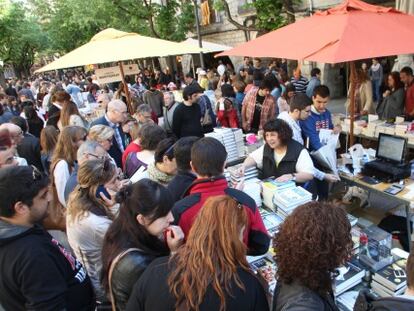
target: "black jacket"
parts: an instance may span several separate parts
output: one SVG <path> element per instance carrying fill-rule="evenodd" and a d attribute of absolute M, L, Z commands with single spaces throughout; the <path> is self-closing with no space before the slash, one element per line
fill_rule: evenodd
<path fill-rule="evenodd" d="M 27 161 L 29 165 L 33 165 L 39 169 L 41 171 L 43 171 L 43 168 L 41 158 L 41 151 L 40 142 L 38 138 L 29 133 L 25 133 L 22 141 L 17 147 L 17 151 L 19 156 L 25 158 Z"/>
<path fill-rule="evenodd" d="M 119 168 L 122 168 L 122 156 L 123 152 L 119 147 L 116 139 L 114 134 L 113 138 L 112 145 L 108 152 L 110 156 L 114 159 L 116 163 Z M 108 122 L 104 116 L 101 117 L 92 122 L 91 127 L 95 125 L 103 125 L 110 126 Z M 123 131 L 121 126 L 117 125 L 119 126 L 114 130 L 118 131 L 120 135 L 122 140 L 123 147 L 125 150 L 125 135 Z"/>
<path fill-rule="evenodd" d="M 274 157 L 274 150 L 270 148 L 268 144 L 265 144 L 264 148 L 263 157 L 262 179 L 273 177 L 277 178 L 285 174 L 292 174 L 296 172 L 296 164 L 299 156 L 301 152 L 304 148 L 303 145 L 292 139 L 287 143 L 287 149 L 286 154 L 281 161 L 277 167 Z"/>
<path fill-rule="evenodd" d="M 372 295 L 366 290 L 362 290 L 359 294 L 353 309 L 355 311 L 396 311 L 394 310 L 403 311 L 414 311 L 414 300 L 411 300 L 400 297 L 396 297 L 376 298 Z"/>
<path fill-rule="evenodd" d="M 80 262 L 74 258 L 70 252 L 66 250 L 46 231 L 39 226 L 29 227 L 16 226 L 0 220 L 0 304 L 6 311 L 31 310 L 93 310 L 95 305 L 93 291 L 90 280 Z"/>
<path fill-rule="evenodd" d="M 283 284 L 282 282 L 278 282 L 278 284 L 275 289 L 272 311 L 339 311 L 335 304 L 333 297 L 329 295 L 322 297 L 313 291 L 306 287 L 296 283 L 288 284 Z"/>
<path fill-rule="evenodd" d="M 145 253 L 140 251 L 134 251 L 127 254 L 120 260 L 116 266 L 113 271 L 111 282 L 112 287 L 112 291 L 114 296 L 117 310 L 125 310 L 127 303 L 132 291 L 134 285 L 143 273 L 147 267 L 155 258 L 154 256 Z"/>
<path fill-rule="evenodd" d="M 180 200 L 183 196 L 186 191 L 196 179 L 196 176 L 191 172 L 181 171 L 179 170 L 177 174 L 169 183 L 167 187 L 171 194 L 173 198 L 173 201 L 176 202 Z"/>
<path fill-rule="evenodd" d="M 162 257 L 153 261 L 148 267 L 135 285 L 132 293 L 127 305 L 126 311 L 171 311 L 175 310 L 175 300 L 171 294 L 167 282 L 168 276 L 173 267 L 168 262 L 170 257 Z M 236 286 L 233 281 L 230 285 L 233 298 L 226 294 L 226 311 L 268 311 L 269 309 L 265 292 L 262 286 L 254 275 L 240 268 L 236 270 L 241 282 L 245 287 L 245 292 Z M 207 289 L 204 299 L 199 308 L 200 311 L 211 311 L 220 310 L 220 299 L 210 284 Z"/>

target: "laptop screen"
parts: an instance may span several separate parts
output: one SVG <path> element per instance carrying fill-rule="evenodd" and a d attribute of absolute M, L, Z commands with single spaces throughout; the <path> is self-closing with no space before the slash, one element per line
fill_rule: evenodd
<path fill-rule="evenodd" d="M 379 137 L 378 147 L 376 157 L 380 159 L 399 163 L 403 163 L 405 151 L 406 145 L 406 140 L 405 138 L 381 133 Z"/>

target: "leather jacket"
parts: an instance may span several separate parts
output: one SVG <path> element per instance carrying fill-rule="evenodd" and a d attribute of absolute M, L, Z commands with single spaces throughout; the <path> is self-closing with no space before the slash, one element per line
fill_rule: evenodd
<path fill-rule="evenodd" d="M 111 282 L 112 287 L 112 291 L 115 300 L 116 310 L 125 310 L 129 297 L 132 291 L 134 285 L 146 268 L 156 257 L 148 254 L 142 251 L 132 251 L 124 256 L 117 264 L 113 271 Z"/>

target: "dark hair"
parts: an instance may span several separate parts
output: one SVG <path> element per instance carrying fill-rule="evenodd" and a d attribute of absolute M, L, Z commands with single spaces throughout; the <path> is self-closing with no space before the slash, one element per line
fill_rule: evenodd
<path fill-rule="evenodd" d="M 286 95 L 290 92 L 296 92 L 296 88 L 294 84 L 290 83 L 286 85 L 285 95 L 288 96 Z"/>
<path fill-rule="evenodd" d="M 291 215 L 288 216 L 279 228 L 279 231 L 274 238 L 273 245 L 276 252 L 275 258 L 278 268 L 278 280 L 286 284 L 290 284 L 296 281 L 302 285 L 324 296 L 332 291 L 332 283 L 331 275 L 351 254 L 353 245 L 350 231 L 351 227 L 344 209 L 327 202 L 319 202 L 313 201 L 296 208 Z"/>
<path fill-rule="evenodd" d="M 263 81 L 264 79 L 264 75 L 261 70 L 257 69 L 253 69 L 253 80 L 256 81 Z"/>
<path fill-rule="evenodd" d="M 184 137 L 180 139 L 175 143 L 174 150 L 174 156 L 176 160 L 177 168 L 180 170 L 188 171 L 191 170 L 190 162 L 191 160 L 191 151 L 192 147 L 197 140 L 200 138 L 197 137 L 192 136 L 188 137 Z"/>
<path fill-rule="evenodd" d="M 173 200 L 169 191 L 163 186 L 149 179 L 143 179 L 135 183 L 128 186 L 119 191 L 116 197 L 117 202 L 120 203 L 119 214 L 108 228 L 104 239 L 102 251 L 102 273 L 101 278 L 104 288 L 108 291 L 108 275 L 110 266 L 114 258 L 124 250 L 133 247 L 137 248 L 156 257 L 168 255 L 169 251 L 165 243 L 157 237 L 150 234 L 143 225 L 139 224 L 136 218 L 138 214 L 141 214 L 152 222 L 159 218 L 164 217 L 170 212 L 173 206 Z"/>
<path fill-rule="evenodd" d="M 413 71 L 411 67 L 407 66 L 403 67 L 400 71 L 400 73 L 404 73 L 410 76 L 413 76 Z"/>
<path fill-rule="evenodd" d="M 400 78 L 400 76 L 398 72 L 394 71 L 389 74 L 389 76 L 391 76 L 394 81 L 395 86 L 395 90 L 397 90 L 404 87 L 404 85 Z"/>
<path fill-rule="evenodd" d="M 325 85 L 319 85 L 314 88 L 313 95 L 315 98 L 318 95 L 323 98 L 326 98 L 330 96 L 330 92 L 329 88 Z"/>
<path fill-rule="evenodd" d="M 296 93 L 291 99 L 289 104 L 290 106 L 290 112 L 294 112 L 295 108 L 296 109 L 300 111 L 304 110 L 307 106 L 311 106 L 312 105 L 312 101 L 306 94 L 302 93 Z"/>
<path fill-rule="evenodd" d="M 321 70 L 318 68 L 316 67 L 312 69 L 310 73 L 311 77 L 316 77 L 316 75 L 320 75 L 321 74 Z"/>
<path fill-rule="evenodd" d="M 226 161 L 227 157 L 227 153 L 225 148 L 221 142 L 214 138 L 210 137 L 204 137 L 195 142 L 191 150 L 191 160 L 195 171 L 198 175 L 211 177 L 218 176 L 223 174 L 224 165 Z"/>
<path fill-rule="evenodd" d="M 232 85 L 228 84 L 223 84 L 221 87 L 222 98 L 223 97 L 235 97 L 234 89 L 233 89 Z"/>
<path fill-rule="evenodd" d="M 185 74 L 185 78 L 189 78 L 194 79 L 194 77 L 192 73 L 190 72 L 189 72 Z"/>
<path fill-rule="evenodd" d="M 266 78 L 260 82 L 260 84 L 259 88 L 263 90 L 265 89 L 269 89 L 267 90 L 272 91 L 274 87 L 273 88 L 273 84 L 271 80 L 267 78 Z"/>
<path fill-rule="evenodd" d="M 277 88 L 281 91 L 282 91 L 279 80 L 274 76 L 276 75 L 274 75 L 270 73 L 271 74 L 266 75 L 265 79 L 269 80 L 272 84 L 272 89 Z"/>
<path fill-rule="evenodd" d="M 410 289 L 414 289 L 414 252 L 412 249 L 408 258 L 406 267 L 407 277 L 407 287 Z"/>
<path fill-rule="evenodd" d="M 27 121 L 23 117 L 17 116 L 15 116 L 10 119 L 10 122 L 20 127 L 24 134 L 25 133 L 26 133 L 28 129 L 27 125 Z"/>
<path fill-rule="evenodd" d="M 156 149 L 158 144 L 162 140 L 167 136 L 165 131 L 164 130 L 164 129 L 157 125 L 152 123 L 146 123 L 148 124 L 143 124 L 139 130 L 138 135 L 140 139 L 140 144 L 143 150 L 148 150 L 152 151 Z"/>
<path fill-rule="evenodd" d="M 63 91 L 57 91 L 52 97 L 52 102 L 61 102 L 70 101 L 71 99 L 71 97 L 67 92 Z"/>
<path fill-rule="evenodd" d="M 280 140 L 281 144 L 286 146 L 288 142 L 292 139 L 293 133 L 291 128 L 287 122 L 281 119 L 273 119 L 275 120 L 270 120 L 265 123 L 263 127 L 264 134 L 264 137 L 266 137 L 266 133 L 269 132 L 277 132 L 279 140 Z"/>
<path fill-rule="evenodd" d="M 235 87 L 237 91 L 237 92 L 242 93 L 244 92 L 246 86 L 244 82 L 242 81 L 237 80 L 233 82 L 234 89 Z"/>
<path fill-rule="evenodd" d="M 151 79 L 149 83 L 149 86 L 155 88 L 156 87 L 158 83 L 157 84 L 157 80 L 153 79 Z"/>
<path fill-rule="evenodd" d="M 20 201 L 29 206 L 32 206 L 34 197 L 38 195 L 39 191 L 47 187 L 49 183 L 49 179 L 44 175 L 39 172 L 34 170 L 31 166 L 14 166 L 0 169 L 0 216 L 8 218 L 13 217 L 15 213 L 14 205 Z"/>
<path fill-rule="evenodd" d="M 154 158 L 155 163 L 162 163 L 163 161 L 163 156 L 167 156 L 170 161 L 174 158 L 174 149 L 175 139 L 173 138 L 165 138 L 159 142 L 155 151 Z"/>

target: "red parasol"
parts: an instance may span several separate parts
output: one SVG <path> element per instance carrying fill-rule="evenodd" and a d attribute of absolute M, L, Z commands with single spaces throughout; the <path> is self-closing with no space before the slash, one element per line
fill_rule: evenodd
<path fill-rule="evenodd" d="M 317 12 L 313 15 L 281 28 L 229 50 L 216 55 L 216 57 L 229 56 L 272 57 L 313 61 L 327 63 L 351 62 L 351 145 L 353 142 L 354 97 L 355 81 L 355 65 L 352 61 L 361 59 L 402 54 L 414 53 L 414 16 L 403 13 L 394 9 L 368 4 L 359 0 L 346 0 L 341 4 L 328 10 Z"/>

